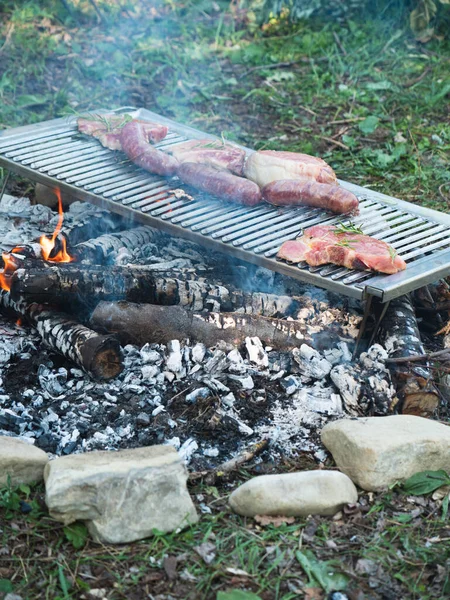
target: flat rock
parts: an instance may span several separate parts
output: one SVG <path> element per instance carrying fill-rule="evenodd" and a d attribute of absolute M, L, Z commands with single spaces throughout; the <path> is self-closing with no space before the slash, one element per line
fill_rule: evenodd
<path fill-rule="evenodd" d="M 443 469 L 450 472 L 450 427 L 425 418 L 409 415 L 395 415 L 393 416 L 346 419 L 327 424 L 322 431 L 322 442 L 332 454 L 339 469 L 350 477 L 360 487 L 369 491 L 378 491 L 386 488 L 398 481 L 405 480 L 419 471 Z"/>
<path fill-rule="evenodd" d="M 125 543 L 151 536 L 155 530 L 167 532 L 182 528 L 198 520 L 196 511 L 186 487 L 187 473 L 183 462 L 174 448 L 166 445 L 159 445 L 115 452 L 100 451 L 62 457 L 48 463 L 44 474 L 46 485 L 46 502 L 51 516 L 65 525 L 77 520 L 85 520 L 89 530 L 95 541 L 107 543 Z"/>
<path fill-rule="evenodd" d="M 258 476 L 248 481 L 236 489 L 230 496 L 229 503 L 232 509 L 239 514 L 245 516 L 266 515 L 279 516 L 335 515 L 345 504 L 355 503 L 358 497 L 356 488 L 350 479 L 342 473 L 335 471 L 315 470 L 294 473 Z"/>
<path fill-rule="evenodd" d="M 8 476 L 13 486 L 41 481 L 43 479 L 44 469 L 49 460 L 47 454 L 42 450 L 26 442 L 12 437 L 4 436 L 0 436 L 0 485 L 7 485 Z"/>

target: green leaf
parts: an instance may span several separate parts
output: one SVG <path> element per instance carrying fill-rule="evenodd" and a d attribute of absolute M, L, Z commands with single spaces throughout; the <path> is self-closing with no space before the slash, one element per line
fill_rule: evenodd
<path fill-rule="evenodd" d="M 357 145 L 357 141 L 351 136 L 345 135 L 345 133 L 342 137 L 342 141 L 350 148 L 352 149 L 353 148 Z"/>
<path fill-rule="evenodd" d="M 358 124 L 360 131 L 365 134 L 370 134 L 374 132 L 377 128 L 379 123 L 379 118 L 375 116 L 369 116 L 363 121 Z"/>
<path fill-rule="evenodd" d="M 75 549 L 79 549 L 85 546 L 88 536 L 88 531 L 86 527 L 83 523 L 76 522 L 68 526 L 64 527 L 63 531 L 68 541 L 70 541 Z"/>
<path fill-rule="evenodd" d="M 30 495 L 31 491 L 30 487 L 28 485 L 24 484 L 20 484 L 19 489 L 19 490 L 23 493 L 28 497 Z"/>
<path fill-rule="evenodd" d="M 227 592 L 223 592 L 219 591 L 217 595 L 216 600 L 261 600 L 260 596 L 257 595 L 251 592 L 235 589 L 237 590 L 232 590 Z"/>
<path fill-rule="evenodd" d="M 366 84 L 367 89 L 376 91 L 379 90 L 387 90 L 392 88 L 393 87 L 391 82 L 387 80 L 383 80 L 383 81 L 374 82 L 370 82 Z"/>
<path fill-rule="evenodd" d="M 370 153 L 374 159 L 375 164 L 380 168 L 385 168 L 396 162 L 397 158 L 395 155 L 386 153 L 381 150 L 375 150 Z"/>
<path fill-rule="evenodd" d="M 17 98 L 15 102 L 18 107 L 22 108 L 26 108 L 34 106 L 43 105 L 48 103 L 48 99 L 44 96 L 40 95 L 22 95 Z"/>
<path fill-rule="evenodd" d="M 61 565 L 58 565 L 58 577 L 60 584 L 62 592 L 63 590 L 64 598 L 70 599 L 69 590 L 70 585 L 69 583 L 65 576 L 62 568 Z"/>
<path fill-rule="evenodd" d="M 13 591 L 13 587 L 11 581 L 6 579 L 0 579 L 0 592 L 10 593 Z"/>
<path fill-rule="evenodd" d="M 428 494 L 436 490 L 445 485 L 450 485 L 450 476 L 443 470 L 434 471 L 426 470 L 427 471 L 420 472 L 407 479 L 403 484 L 403 492 L 410 495 L 421 495 Z"/>
<path fill-rule="evenodd" d="M 307 550 L 305 552 L 297 551 L 296 557 L 309 579 L 308 584 L 314 587 L 318 585 L 327 592 L 343 590 L 348 586 L 348 577 L 343 574 L 335 571 L 335 561 L 319 562 L 311 551 Z"/>

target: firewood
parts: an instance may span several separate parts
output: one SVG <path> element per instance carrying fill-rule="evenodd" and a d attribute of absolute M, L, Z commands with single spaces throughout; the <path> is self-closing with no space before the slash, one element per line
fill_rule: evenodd
<path fill-rule="evenodd" d="M 117 334 L 123 344 L 167 343 L 172 339 L 188 338 L 212 346 L 221 340 L 236 345 L 243 343 L 247 337 L 259 337 L 264 343 L 274 347 L 283 348 L 296 347 L 309 340 L 306 325 L 294 321 L 268 318 L 258 315 L 245 315 L 238 313 L 195 313 L 178 306 L 157 306 L 149 304 L 136 304 L 124 302 L 113 303 L 107 302 L 99 302 L 91 317 L 91 325 L 95 328 Z"/>
<path fill-rule="evenodd" d="M 161 238 L 163 234 L 157 230 L 143 226 L 127 230 L 102 235 L 98 237 L 87 240 L 78 244 L 71 249 L 71 253 L 75 261 L 85 261 L 91 264 L 105 264 L 109 258 L 116 256 L 120 249 L 132 251 L 156 240 Z"/>
<path fill-rule="evenodd" d="M 421 340 L 414 308 L 409 296 L 403 296 L 391 301 L 378 333 L 378 340 L 385 348 L 390 358 L 405 358 L 425 354 L 425 350 Z M 401 413 L 422 416 L 430 416 L 438 406 L 439 400 L 439 394 L 433 382 L 431 372 L 426 363 L 419 365 L 411 363 L 398 363 L 388 362 L 393 381 L 397 389 L 397 394 L 399 401 L 397 408 Z"/>
<path fill-rule="evenodd" d="M 16 270 L 11 278 L 11 296 L 13 300 L 20 298 L 36 302 L 53 302 L 58 304 L 77 297 L 86 302 L 93 302 L 104 299 L 126 299 L 135 301 L 150 302 L 155 301 L 156 294 L 155 281 L 151 271 L 126 267 L 113 267 L 89 266 L 72 263 L 44 264 L 39 266 L 33 261 Z"/>
<path fill-rule="evenodd" d="M 0 312 L 8 314 L 20 315 L 25 318 L 39 333 L 45 345 L 72 361 L 91 375 L 100 379 L 110 379 L 117 376 L 123 368 L 120 345 L 116 338 L 110 335 L 101 335 L 76 321 L 64 313 L 55 311 L 51 308 L 34 303 L 29 303 L 22 299 L 14 301 L 8 292 L 0 290 Z"/>
<path fill-rule="evenodd" d="M 230 290 L 226 287 L 197 280 L 182 280 L 177 278 L 157 276 L 153 271 L 152 265 L 103 266 L 74 263 L 40 263 L 36 261 L 24 260 L 11 278 L 11 294 L 13 299 L 23 297 L 30 301 L 60 303 L 77 298 L 88 304 L 104 300 L 124 300 L 165 305 L 178 305 L 196 311 L 208 310 L 214 312 L 238 312 L 273 317 L 281 317 L 296 316 L 302 306 L 311 306 L 310 297 L 292 297 L 257 292 L 251 293 Z"/>
<path fill-rule="evenodd" d="M 93 214 L 88 210 L 84 209 L 85 213 L 82 217 L 77 219 L 74 223 L 64 221 L 64 235 L 70 248 L 82 242 L 102 234 L 116 232 L 124 228 L 124 220 L 119 216 L 113 213 L 104 211 Z"/>

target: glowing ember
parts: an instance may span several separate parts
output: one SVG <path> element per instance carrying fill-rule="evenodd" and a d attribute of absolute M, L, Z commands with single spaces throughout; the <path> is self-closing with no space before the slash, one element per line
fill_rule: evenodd
<path fill-rule="evenodd" d="M 45 235 L 40 238 L 40 243 L 42 250 L 42 255 L 43 259 L 53 262 L 62 262 L 66 263 L 72 261 L 72 257 L 68 254 L 65 239 L 63 237 L 61 243 L 62 247 L 55 256 L 50 258 L 50 255 L 54 248 L 56 240 L 61 230 L 64 218 L 60 190 L 56 188 L 55 193 L 58 199 L 58 210 L 59 216 L 57 225 L 50 239 Z"/>

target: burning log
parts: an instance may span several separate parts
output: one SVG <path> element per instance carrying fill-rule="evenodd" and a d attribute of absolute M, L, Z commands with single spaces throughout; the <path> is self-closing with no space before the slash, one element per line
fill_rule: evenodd
<path fill-rule="evenodd" d="M 394 384 L 396 385 L 399 402 L 398 408 L 401 413 L 422 416 L 430 416 L 437 407 L 439 402 L 438 392 L 432 381 L 432 376 L 428 365 L 420 366 L 407 362 L 407 358 L 414 355 L 421 355 L 425 353 L 424 347 L 421 340 L 414 308 L 409 296 L 403 296 L 391 301 L 380 327 L 378 335 L 379 342 L 384 346 L 390 358 L 405 359 L 405 362 L 388 362 Z"/>
<path fill-rule="evenodd" d="M 294 298 L 264 293 L 247 293 L 239 291 L 231 291 L 226 287 L 196 280 L 183 280 L 167 277 L 156 277 L 151 265 L 142 266 L 134 265 L 106 267 L 69 263 L 50 263 L 40 264 L 35 261 L 23 261 L 10 278 L 11 296 L 15 299 L 23 297 L 30 301 L 59 303 L 76 297 L 81 298 L 86 302 L 94 302 L 102 300 L 124 300 L 162 305 L 178 305 L 194 311 L 208 310 L 214 312 L 239 312 L 270 317 L 279 317 L 296 316 L 302 306 L 311 304 L 309 297 Z"/>
<path fill-rule="evenodd" d="M 99 235 L 118 231 L 124 228 L 124 220 L 116 214 L 104 211 L 93 214 L 84 207 L 86 214 L 83 218 L 79 219 L 73 224 L 65 224 L 64 229 L 64 235 L 67 240 L 69 246 L 72 247 L 84 241 L 91 239 L 95 234 Z"/>
<path fill-rule="evenodd" d="M 71 249 L 71 253 L 75 261 L 84 261 L 95 264 L 104 264 L 111 256 L 115 256 L 121 249 L 125 250 L 132 251 L 160 238 L 162 234 L 156 230 L 145 226 L 113 233 L 105 234 L 95 238 L 79 243 Z"/>
<path fill-rule="evenodd" d="M 12 312 L 15 316 L 19 315 L 24 317 L 38 332 L 47 346 L 72 361 L 91 375 L 100 379 L 110 379 L 117 376 L 123 369 L 120 346 L 116 338 L 109 335 L 101 335 L 77 322 L 64 313 L 54 311 L 50 308 L 34 303 L 28 303 L 22 299 L 14 301 L 8 292 L 0 290 L 0 311 L 7 314 Z"/>
<path fill-rule="evenodd" d="M 238 346 L 248 337 L 259 337 L 264 343 L 274 347 L 285 348 L 299 346 L 309 339 L 305 325 L 295 321 L 273 319 L 257 315 L 245 315 L 237 313 L 196 313 L 188 311 L 179 306 L 158 306 L 147 304 L 135 304 L 124 302 L 115 303 L 99 302 L 92 315 L 91 324 L 95 328 L 117 334 L 123 344 L 130 343 L 142 345 L 146 343 L 167 343 L 173 339 L 188 338 L 213 347 L 220 339 Z"/>
<path fill-rule="evenodd" d="M 155 301 L 156 295 L 155 281 L 152 273 L 147 270 L 128 267 L 116 267 L 86 266 L 78 264 L 46 264 L 42 266 L 36 266 L 33 262 L 30 267 L 23 267 L 16 270 L 10 280 L 11 296 L 13 300 L 23 298 L 28 301 L 41 302 L 53 302 L 58 304 L 62 301 L 78 298 L 91 302 L 106 299 L 125 299 L 137 301 L 150 302 Z"/>

